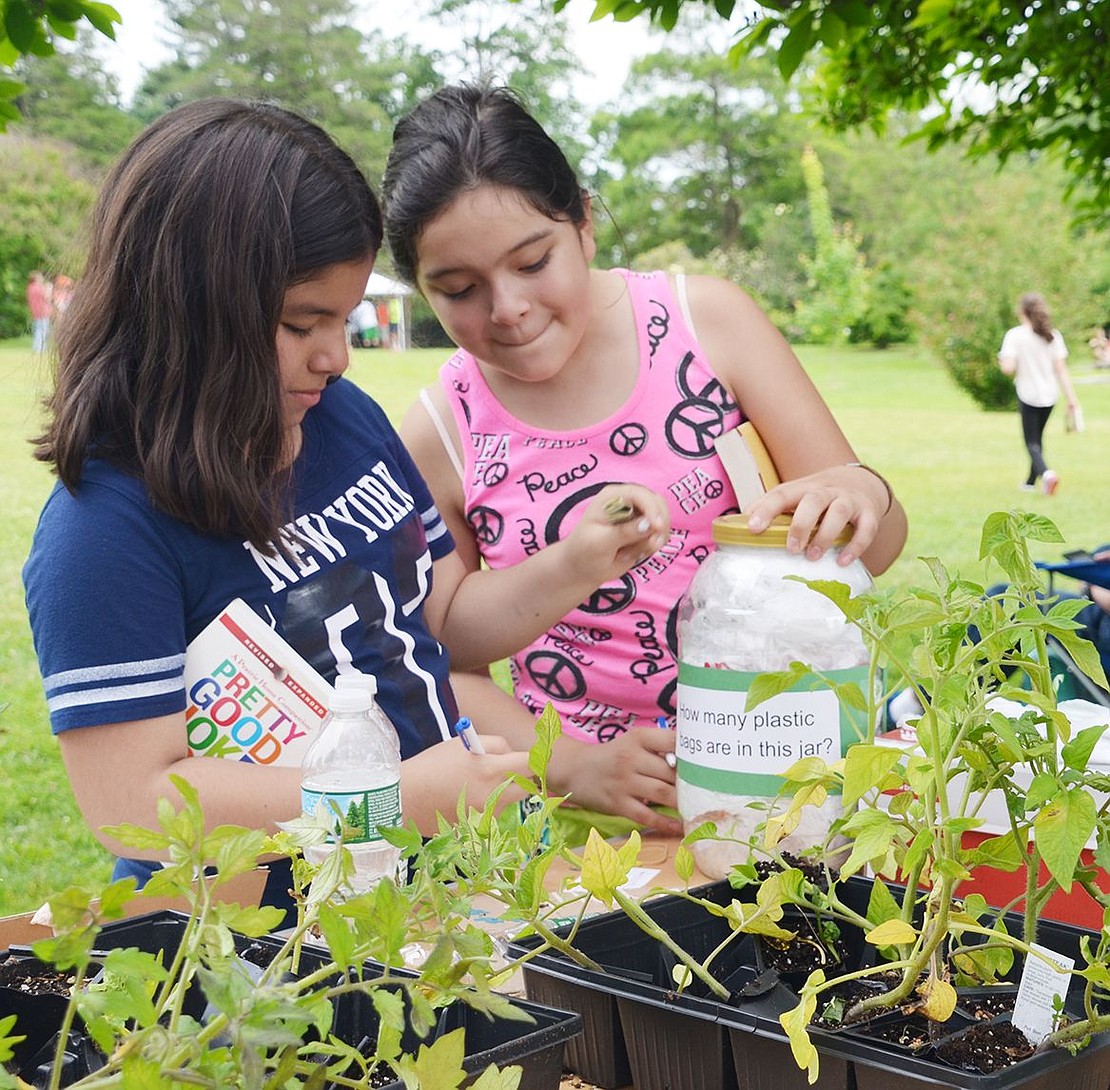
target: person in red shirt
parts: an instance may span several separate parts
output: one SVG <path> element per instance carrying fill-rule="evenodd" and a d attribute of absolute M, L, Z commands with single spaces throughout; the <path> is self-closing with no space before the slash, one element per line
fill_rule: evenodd
<path fill-rule="evenodd" d="M 45 352 L 50 332 L 51 300 L 50 285 L 41 271 L 35 270 L 30 275 L 26 293 L 27 301 L 32 321 L 32 349 L 36 354 Z"/>

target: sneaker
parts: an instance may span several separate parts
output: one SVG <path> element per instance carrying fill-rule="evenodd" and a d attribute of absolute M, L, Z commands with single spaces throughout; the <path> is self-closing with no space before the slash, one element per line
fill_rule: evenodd
<path fill-rule="evenodd" d="M 1019 490 L 1026 492 L 1032 492 L 1036 490 L 1035 484 L 1027 483 L 1023 483 L 1019 485 Z"/>
<path fill-rule="evenodd" d="M 1053 470 L 1047 470 L 1044 474 L 1042 480 L 1042 487 L 1045 495 L 1050 496 L 1056 491 L 1059 483 L 1058 475 Z"/>

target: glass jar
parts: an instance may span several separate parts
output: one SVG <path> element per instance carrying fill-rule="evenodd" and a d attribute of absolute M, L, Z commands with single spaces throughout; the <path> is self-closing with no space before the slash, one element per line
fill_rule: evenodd
<path fill-rule="evenodd" d="M 723 878 L 734 864 L 747 861 L 764 840 L 758 829 L 771 815 L 786 810 L 790 797 L 778 798 L 783 772 L 801 758 L 818 756 L 830 764 L 842 757 L 846 746 L 866 735 L 860 717 L 841 706 L 833 690 L 810 674 L 797 685 L 747 711 L 744 703 L 752 681 L 760 673 L 783 671 L 799 661 L 840 682 L 854 680 L 864 689 L 870 656 L 859 632 L 828 597 L 787 576 L 844 583 L 853 595 L 871 588 L 871 577 L 860 560 L 843 567 L 837 563 L 839 544 L 816 561 L 785 551 L 791 516 L 778 516 L 762 534 L 749 532 L 745 515 L 725 515 L 713 520 L 712 533 L 716 547 L 697 571 L 678 609 L 679 660 L 676 736 L 678 808 L 687 832 L 708 821 L 716 823 L 719 839 L 699 841 L 692 846 L 699 868 L 710 878 Z M 820 806 L 806 806 L 797 827 L 777 844 L 780 851 L 797 852 L 821 843 L 841 809 L 839 797 L 830 795 Z"/>

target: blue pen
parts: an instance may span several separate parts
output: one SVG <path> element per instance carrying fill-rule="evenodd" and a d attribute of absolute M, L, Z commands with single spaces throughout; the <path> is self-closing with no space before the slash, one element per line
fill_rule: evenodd
<path fill-rule="evenodd" d="M 469 752 L 482 755 L 486 752 L 483 744 L 469 717 L 461 717 L 455 726 L 453 731 L 460 739 L 465 749 Z"/>

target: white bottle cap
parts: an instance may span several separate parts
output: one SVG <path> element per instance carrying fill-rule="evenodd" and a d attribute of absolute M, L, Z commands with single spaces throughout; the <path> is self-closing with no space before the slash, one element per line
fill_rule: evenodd
<path fill-rule="evenodd" d="M 338 674 L 334 686 L 334 694 L 330 703 L 330 711 L 357 712 L 369 710 L 373 705 L 377 687 L 375 678 L 371 675 L 367 675 L 356 672 Z"/>

